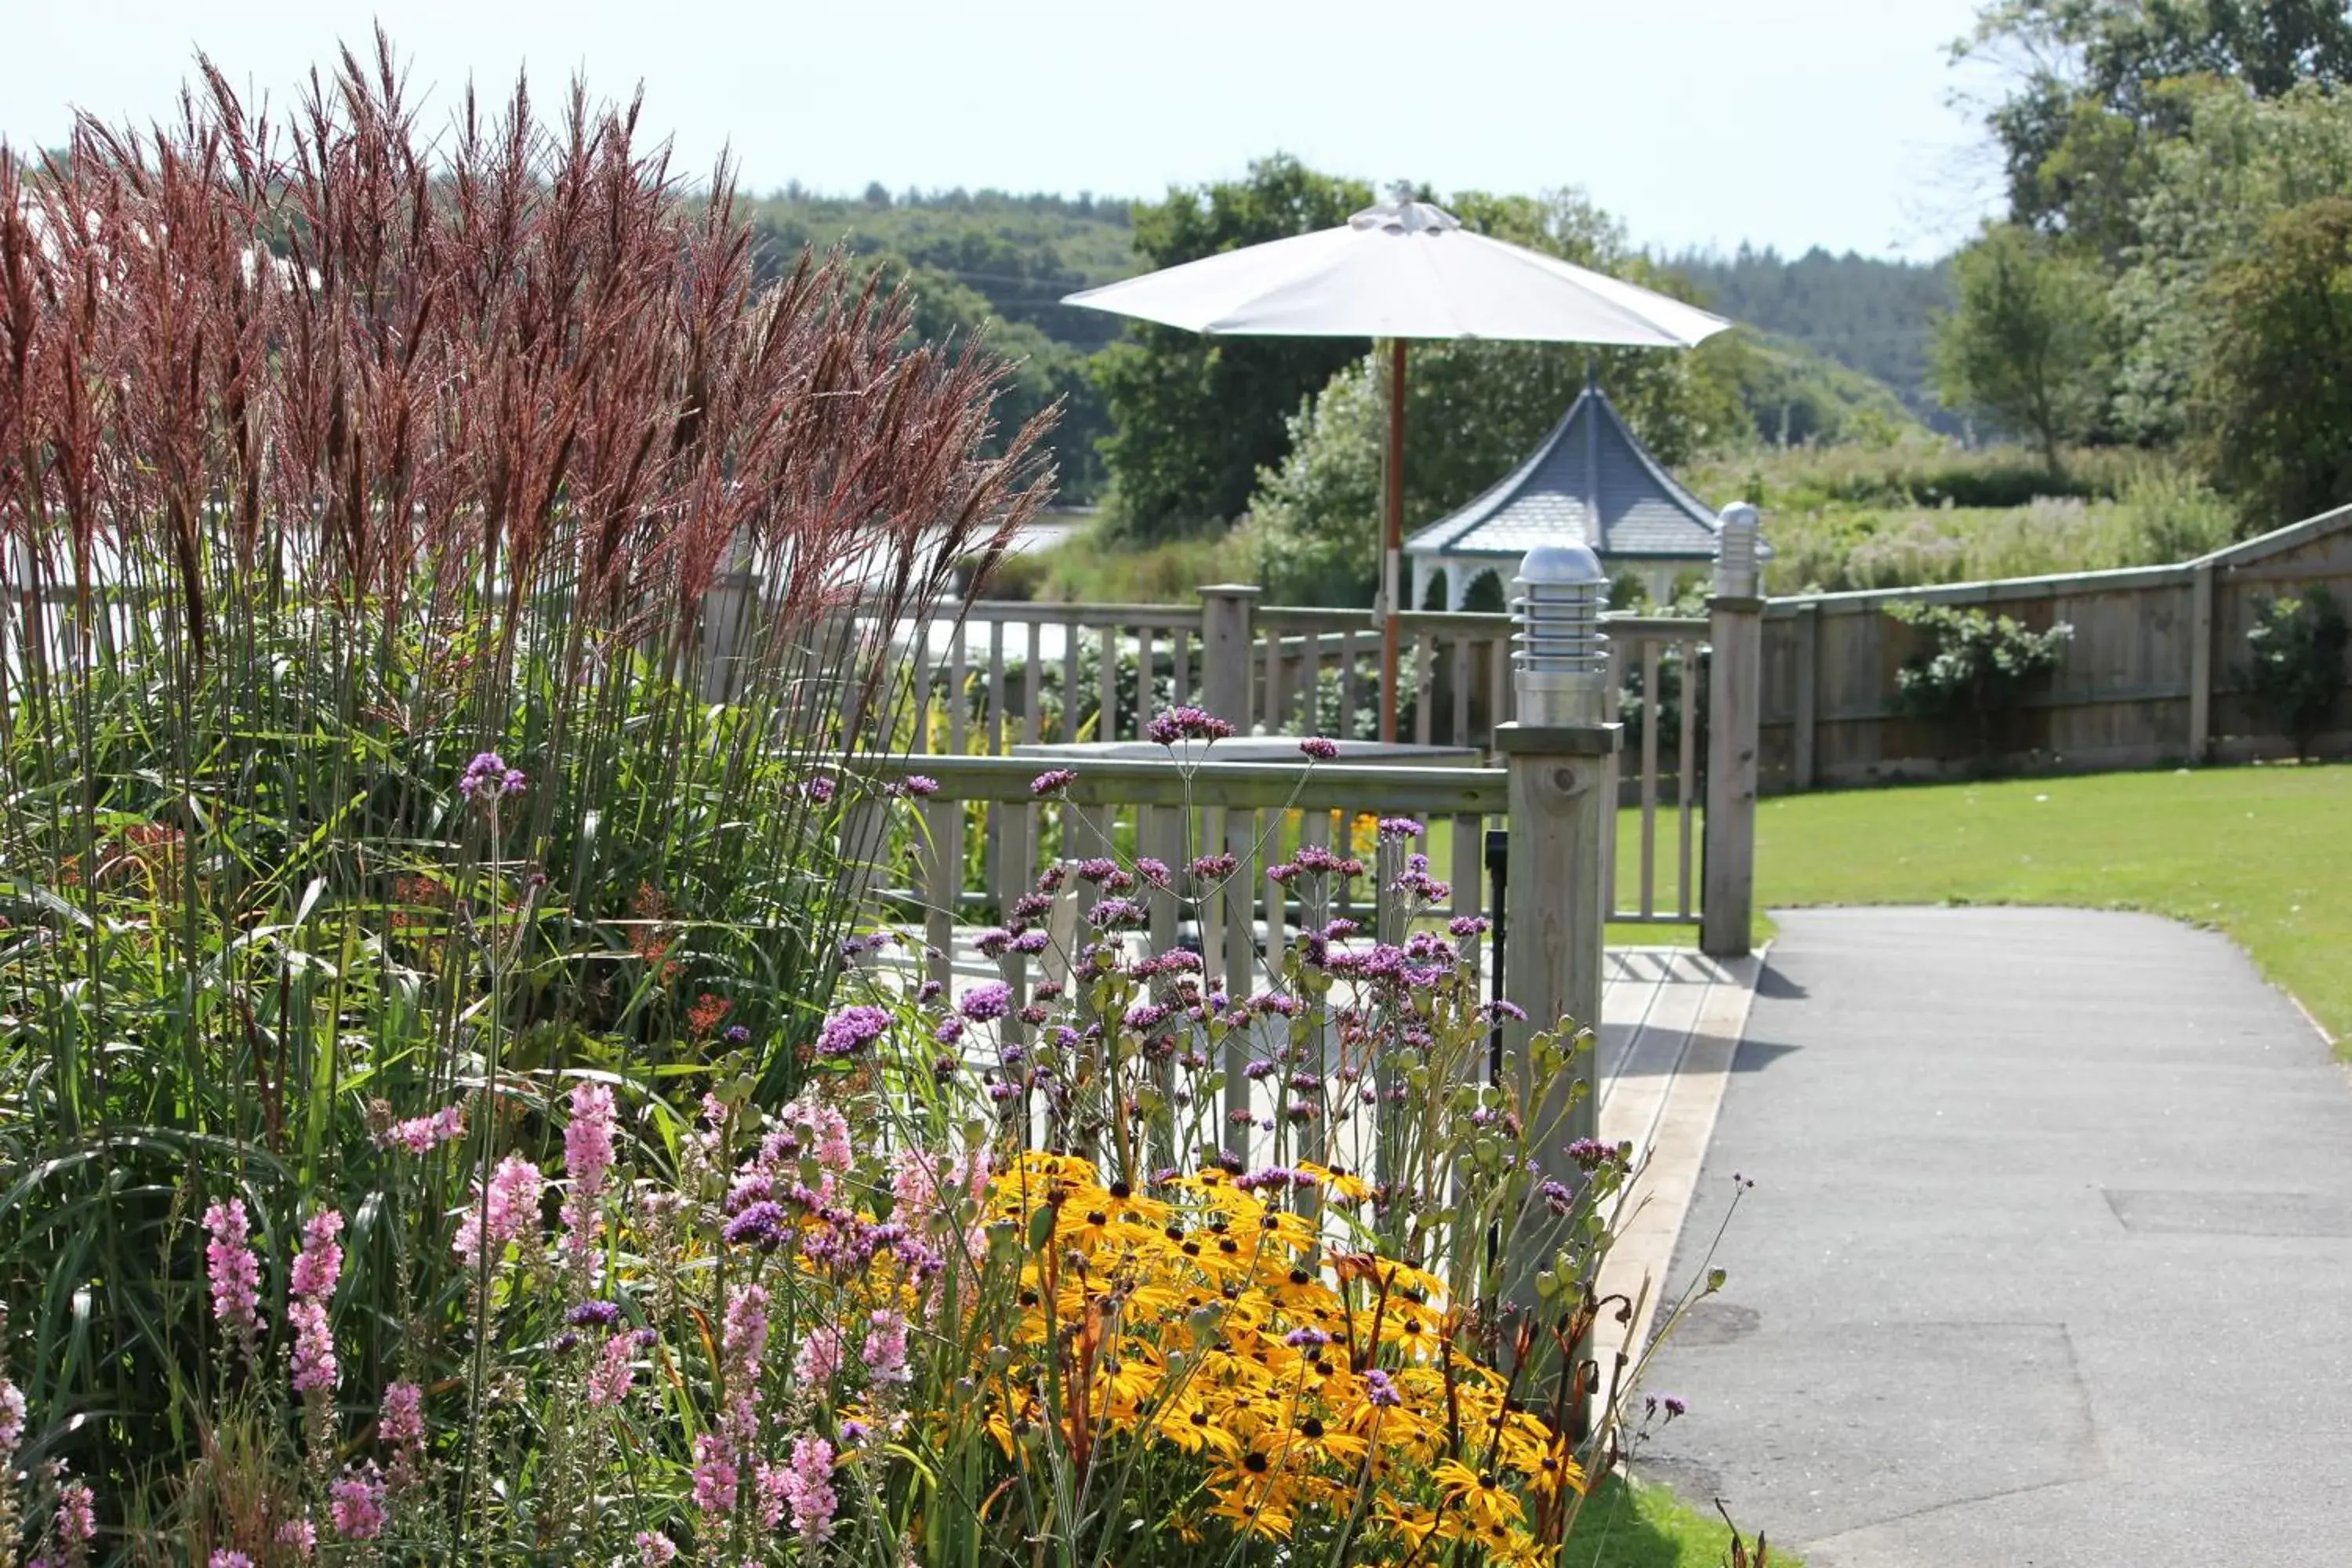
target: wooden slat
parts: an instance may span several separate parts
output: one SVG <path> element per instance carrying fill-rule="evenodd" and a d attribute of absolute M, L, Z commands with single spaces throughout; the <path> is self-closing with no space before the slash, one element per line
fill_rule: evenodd
<path fill-rule="evenodd" d="M 1245 809 L 1230 809 L 1222 813 L 1225 849 L 1236 858 L 1238 868 L 1226 884 L 1223 900 L 1225 917 L 1222 976 L 1229 996 L 1237 1002 L 1255 990 L 1255 965 L 1250 893 L 1262 872 L 1255 863 L 1253 836 L 1254 813 Z M 1234 1028 L 1225 1039 L 1223 1147 L 1246 1157 L 1249 1126 L 1234 1115 L 1250 1110 L 1250 1082 L 1245 1074 L 1250 1054 L 1251 1031 Z"/>
<path fill-rule="evenodd" d="M 984 721 L 984 749 L 987 754 L 995 755 L 1003 753 L 1004 704 L 1004 626 L 999 622 L 990 626 Z"/>
<path fill-rule="evenodd" d="M 1451 913 L 1458 917 L 1484 914 L 1483 879 L 1483 818 L 1468 815 L 1456 815 L 1451 818 Z M 1474 936 L 1456 942 L 1473 975 L 1477 974 L 1481 941 Z"/>
<path fill-rule="evenodd" d="M 950 956 L 954 920 L 961 895 L 963 817 L 962 803 L 935 796 L 922 803 L 920 813 L 924 831 L 919 851 L 924 874 L 921 885 L 924 906 L 928 977 L 944 986 L 951 982 Z"/>
<path fill-rule="evenodd" d="M 1021 743 L 1035 743 L 1043 741 L 1041 690 L 1042 686 L 1041 626 L 1034 622 L 1025 625 L 1023 681 L 1023 712 L 1018 732 Z"/>
<path fill-rule="evenodd" d="M 1290 646 L 1285 638 L 1269 637 L 1265 698 L 1265 725 L 1267 733 L 1280 733 L 1285 730 L 1289 696 Z"/>
<path fill-rule="evenodd" d="M 1603 908 L 1610 918 L 1617 918 L 1622 904 L 1618 897 L 1617 872 L 1619 835 L 1621 753 L 1612 753 L 1604 769 L 1603 795 L 1606 825 L 1601 837 Z M 1612 724 L 1621 721 L 1623 646 L 1612 636 L 1605 644 L 1606 664 L 1603 695 L 1604 721 Z"/>
<path fill-rule="evenodd" d="M 1171 652 L 1173 663 L 1173 675 L 1171 687 L 1179 705 L 1191 704 L 1192 700 L 1190 669 L 1190 647 L 1192 633 L 1179 626 L 1171 631 Z"/>
<path fill-rule="evenodd" d="M 957 626 L 954 629 L 949 658 L 949 747 L 951 753 L 961 756 L 967 752 L 968 697 L 966 690 L 967 663 L 963 626 Z"/>
<path fill-rule="evenodd" d="M 928 617 L 915 621 L 910 637 L 909 659 L 915 687 L 912 750 L 929 752 L 935 744 L 930 733 L 931 696 L 936 672 L 930 644 L 933 621 Z"/>
<path fill-rule="evenodd" d="M 1159 859 L 1175 870 L 1183 864 L 1183 807 L 1159 805 L 1139 808 L 1138 840 L 1140 853 Z M 1143 893 L 1149 917 L 1149 935 L 1154 953 L 1172 951 L 1177 943 L 1180 910 L 1176 891 L 1146 884 Z"/>
<path fill-rule="evenodd" d="M 1792 769 L 1794 787 L 1801 791 L 1811 788 L 1816 775 L 1818 661 L 1821 636 L 1821 618 L 1817 605 L 1803 605 L 1795 626 L 1794 664 L 1794 718 L 1792 742 Z"/>
<path fill-rule="evenodd" d="M 2188 757 L 2193 763 L 2206 761 L 2211 749 L 2215 583 L 2215 570 L 2210 563 L 2199 566 L 2192 579 L 2189 656 Z M 1811 783 L 1809 771 L 1801 788 Z"/>
<path fill-rule="evenodd" d="M 1685 641 L 1675 644 L 1679 655 L 1677 686 L 1680 718 L 1677 757 L 1677 783 L 1676 795 L 1679 842 L 1677 909 L 1682 918 L 1690 919 L 1694 906 L 1694 851 L 1695 778 L 1698 770 L 1696 752 L 1696 712 L 1699 698 L 1697 643 Z"/>
<path fill-rule="evenodd" d="M 1263 892 L 1263 914 L 1266 968 L 1270 978 L 1282 961 L 1281 956 L 1288 942 L 1287 920 L 1288 889 L 1261 873 L 1256 880 Z M 1276 863 L 1283 854 L 1283 836 L 1287 813 L 1278 811 L 1258 813 L 1257 829 L 1265 845 L 1261 857 L 1267 867 Z"/>
<path fill-rule="evenodd" d="M 1061 688 L 1063 716 L 1061 739 L 1066 743 L 1077 742 L 1080 737 L 1080 623 L 1072 617 L 1063 623 L 1065 647 L 1063 679 Z"/>
<path fill-rule="evenodd" d="M 989 756 L 999 755 L 1004 752 L 1004 622 L 990 624 L 982 745 Z M 1010 875 L 1005 866 L 1006 847 L 1004 843 L 1007 811 L 992 807 L 986 812 L 982 849 L 983 885 L 998 896 L 1001 909 Z"/>
<path fill-rule="evenodd" d="M 1340 682 L 1341 711 L 1335 739 L 1356 739 L 1353 732 L 1360 695 L 1358 669 L 1358 633 L 1351 628 L 1341 633 L 1341 678 Z"/>
<path fill-rule="evenodd" d="M 1516 693 L 1515 684 L 1510 678 L 1510 646 L 1507 641 L 1497 640 L 1487 643 L 1490 714 L 1493 722 L 1499 725 L 1515 718 L 1514 703 Z"/>
<path fill-rule="evenodd" d="M 1640 912 L 1646 917 L 1654 913 L 1654 874 L 1659 731 L 1662 727 L 1659 674 L 1658 643 L 1646 637 L 1642 642 L 1642 665 L 1644 710 L 1641 755 L 1641 850 Z"/>
<path fill-rule="evenodd" d="M 1118 699 L 1118 657 L 1119 649 L 1119 633 L 1117 626 L 1106 625 L 1100 628 L 1097 692 L 1099 716 L 1096 734 L 1097 741 L 1125 740 L 1117 724 Z"/>
<path fill-rule="evenodd" d="M 1471 733 L 1470 695 L 1472 690 L 1472 644 L 1468 638 L 1455 638 L 1452 644 L 1452 672 L 1453 723 L 1451 729 L 1452 743 L 1465 745 L 1469 743 Z"/>
<path fill-rule="evenodd" d="M 1279 666 L 1281 637 L 1278 631 L 1260 626 L 1263 650 L 1257 719 L 1270 734 L 1277 729 L 1276 711 L 1280 686 Z M 1244 731 L 1250 727 L 1244 723 Z"/>
<path fill-rule="evenodd" d="M 1148 724 L 1158 710 L 1154 676 L 1154 633 L 1150 627 L 1138 627 L 1137 632 L 1138 670 L 1138 727 Z"/>
<path fill-rule="evenodd" d="M 1433 686 L 1433 643 L 1430 635 L 1424 632 L 1415 637 L 1413 645 L 1415 655 L 1415 714 L 1413 729 L 1416 744 L 1430 744 L 1432 731 L 1431 697 Z"/>

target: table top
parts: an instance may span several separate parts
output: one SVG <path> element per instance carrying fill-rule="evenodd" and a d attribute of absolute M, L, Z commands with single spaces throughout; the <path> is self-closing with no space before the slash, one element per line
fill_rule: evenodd
<path fill-rule="evenodd" d="M 1181 742 L 1172 749 L 1150 741 L 1125 741 L 1020 744 L 1009 749 L 1013 756 L 1063 759 L 1157 760 L 1174 759 L 1190 763 L 1207 762 L 1286 763 L 1303 761 L 1297 736 L 1246 736 L 1219 741 L 1210 744 Z M 1436 766 L 1480 764 L 1485 755 L 1476 747 L 1339 740 L 1336 762 L 1373 764 Z"/>

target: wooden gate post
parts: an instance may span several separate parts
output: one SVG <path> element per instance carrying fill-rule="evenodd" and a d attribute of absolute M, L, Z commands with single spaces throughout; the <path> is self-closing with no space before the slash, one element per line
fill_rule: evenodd
<path fill-rule="evenodd" d="M 1202 603 L 1202 692 L 1206 711 L 1233 723 L 1244 734 L 1252 730 L 1250 702 L 1253 642 L 1253 605 L 1262 590 L 1251 584 L 1224 584 L 1202 586 L 1198 591 Z"/>
<path fill-rule="evenodd" d="M 1537 1135 L 1534 1157 L 1541 1175 L 1573 1189 L 1581 1176 L 1566 1152 L 1570 1142 L 1597 1137 L 1605 921 L 1603 847 L 1615 827 L 1615 803 L 1610 784 L 1620 727 L 1606 721 L 1609 659 L 1598 619 L 1607 580 L 1591 551 L 1576 545 L 1541 547 L 1523 560 L 1515 587 L 1520 633 L 1514 680 L 1518 719 L 1495 727 L 1494 741 L 1507 773 L 1508 875 L 1505 893 L 1504 995 L 1525 1015 L 1504 1024 L 1505 1058 L 1515 1065 L 1517 1089 Z M 1555 1298 L 1552 1247 L 1522 1244 L 1501 1261 L 1500 1296 L 1511 1308 L 1556 1329 L 1567 1326 L 1569 1305 Z M 1592 1031 L 1593 1047 L 1539 1081 L 1528 1044 L 1536 1032 L 1556 1030 L 1566 1018 Z M 1572 1428 L 1580 1441 L 1586 1430 L 1585 1403 L 1594 1385 L 1588 1344 L 1578 1343 L 1566 1352 L 1580 1390 Z M 1536 1366 L 1554 1365 L 1549 1347 L 1538 1349 Z"/>
<path fill-rule="evenodd" d="M 1735 503 L 1722 511 L 1711 604 L 1712 642 L 1701 944 L 1702 952 L 1717 957 L 1743 956 L 1750 951 L 1760 693 L 1762 616 L 1757 510 L 1747 503 Z"/>

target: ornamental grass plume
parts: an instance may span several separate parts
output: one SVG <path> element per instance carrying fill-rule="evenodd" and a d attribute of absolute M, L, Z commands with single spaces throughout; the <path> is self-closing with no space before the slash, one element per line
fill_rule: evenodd
<path fill-rule="evenodd" d="M 178 98 L 125 125 L 79 117 L 53 153 L 0 146 L 0 534 L 14 589 L 0 748 L 0 856 L 21 884 L 4 1007 L 29 1039 L 107 1041 L 104 1050 L 0 1053 L 13 1154 L 47 1173 L 0 1247 L 0 1300 L 41 1303 L 58 1271 L 86 1268 L 89 1289 L 18 1322 L 58 1380 L 58 1421 L 86 1411 L 73 1447 L 102 1499 L 195 1458 L 203 1426 L 172 1404 L 192 1375 L 175 1349 L 213 1334 L 261 1354 L 272 1330 L 247 1253 L 324 1204 L 366 1223 L 372 1251 L 336 1298 L 345 1369 L 406 1366 L 402 1338 L 467 1269 L 443 1220 L 467 1201 L 454 1162 L 418 1159 L 463 1136 L 543 1161 L 553 1150 L 516 1145 L 517 1089 L 483 1055 L 532 1029 L 555 1070 L 699 1060 L 677 1025 L 700 990 L 732 998 L 761 1106 L 788 1100 L 809 1076 L 808 1037 L 860 908 L 839 868 L 838 813 L 865 787 L 839 761 L 886 745 L 912 710 L 897 632 L 960 594 L 959 562 L 999 550 L 1051 493 L 1045 428 L 1003 419 L 1009 363 L 982 342 L 923 342 L 911 294 L 840 256 L 761 246 L 727 163 L 688 176 L 634 102 L 572 90 L 427 96 L 382 35 L 338 54 L 267 107 L 206 58 Z M 235 1191 L 244 1219 L 163 1239 L 152 1205 L 195 1171 L 194 1215 Z M 717 581 L 739 568 L 758 575 L 713 668 Z"/>

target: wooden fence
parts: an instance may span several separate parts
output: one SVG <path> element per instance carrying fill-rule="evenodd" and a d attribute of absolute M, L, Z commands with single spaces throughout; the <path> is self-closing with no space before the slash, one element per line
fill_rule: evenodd
<path fill-rule="evenodd" d="M 2248 690 L 2249 633 L 2266 601 L 2325 584 L 2352 608 L 2352 507 L 2302 521 L 2183 564 L 1890 591 L 1807 595 L 1770 600 L 1765 612 L 1759 744 L 1761 787 L 1768 792 L 1952 776 L 1983 769 L 2093 771 L 2185 762 L 2244 761 L 2289 753 L 2292 742 Z M 2038 631 L 2063 621 L 2074 633 L 2046 686 L 1992 721 L 1991 755 L 1982 754 L 1976 723 L 1927 721 L 1895 711 L 1895 676 L 1906 659 L 1928 650 L 1923 632 L 1886 614 L 1896 601 L 1956 605 L 2011 617 Z M 2322 755 L 2352 755 L 2352 686 L 2346 690 L 2314 748 Z"/>
<path fill-rule="evenodd" d="M 2347 507 L 2178 565 L 1769 600 L 1764 611 L 1759 716 L 1760 789 L 1769 793 L 2005 771 L 2080 771 L 2282 756 L 2292 742 L 2250 690 L 2248 635 L 2266 601 L 2323 584 L 2352 606 L 2352 509 Z M 960 623 L 910 630 L 907 640 L 919 668 L 918 752 L 1002 755 L 1017 743 L 1136 738 L 1152 712 L 1190 700 L 1258 731 L 1368 739 L 1379 732 L 1378 626 L 1368 612 L 1259 605 L 1254 587 L 1204 587 L 1196 606 L 975 602 Z M 1639 867 L 1610 869 L 1611 907 L 1628 918 L 1690 919 L 1695 833 L 1704 795 L 1710 626 L 1705 620 L 1610 616 L 1612 717 L 1626 726 L 1616 791 L 1620 805 L 1641 809 Z M 1927 650 L 1926 634 L 1886 613 L 1900 601 L 1977 607 L 2039 629 L 2064 621 L 2074 631 L 2053 677 L 1985 730 L 1973 720 L 1933 722 L 1897 711 L 1895 679 L 1906 660 Z M 1508 616 L 1425 612 L 1404 615 L 1401 737 L 1486 751 L 1496 724 L 1514 718 Z M 2314 742 L 2319 755 L 2352 756 L 2352 688 Z"/>

